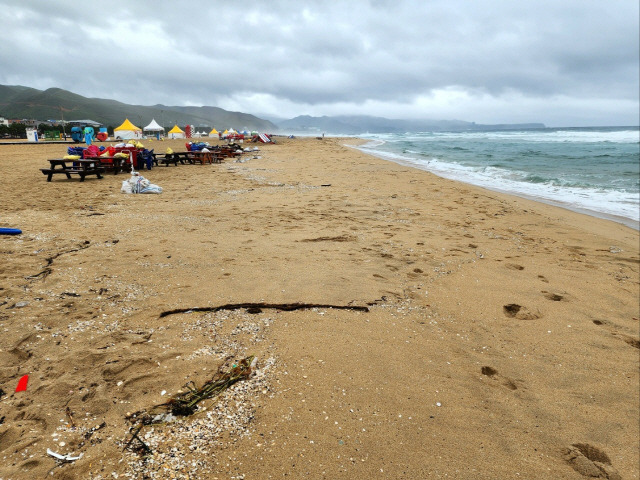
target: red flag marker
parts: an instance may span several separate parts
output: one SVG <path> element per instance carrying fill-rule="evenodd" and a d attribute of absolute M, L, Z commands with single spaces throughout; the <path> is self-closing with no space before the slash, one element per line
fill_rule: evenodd
<path fill-rule="evenodd" d="M 26 391 L 27 387 L 28 379 L 29 375 L 25 375 L 20 378 L 20 379 L 16 388 L 15 392 Z"/>

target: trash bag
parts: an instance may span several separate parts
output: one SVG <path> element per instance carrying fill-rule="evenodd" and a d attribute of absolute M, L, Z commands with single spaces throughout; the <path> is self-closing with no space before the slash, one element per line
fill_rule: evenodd
<path fill-rule="evenodd" d="M 124 180 L 122 183 L 121 191 L 122 193 L 131 194 L 133 193 L 132 186 L 128 180 Z"/>
<path fill-rule="evenodd" d="M 133 174 L 129 180 L 123 181 L 123 184 L 121 190 L 122 193 L 135 193 L 133 194 L 141 193 L 158 194 L 162 193 L 162 189 L 159 185 L 151 184 L 146 178 L 136 173 Z"/>

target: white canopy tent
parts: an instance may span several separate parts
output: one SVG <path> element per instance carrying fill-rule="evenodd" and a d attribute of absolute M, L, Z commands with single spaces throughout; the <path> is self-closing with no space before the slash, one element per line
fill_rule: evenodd
<path fill-rule="evenodd" d="M 146 132 L 154 132 L 152 133 L 159 132 L 164 132 L 165 129 L 156 122 L 153 118 L 149 125 L 148 125 L 142 129 Z"/>

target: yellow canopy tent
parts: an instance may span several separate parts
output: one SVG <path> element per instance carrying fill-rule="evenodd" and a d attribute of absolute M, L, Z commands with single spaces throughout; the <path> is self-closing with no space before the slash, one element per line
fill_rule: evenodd
<path fill-rule="evenodd" d="M 132 124 L 128 118 L 119 126 L 114 129 L 114 136 L 118 139 L 125 139 L 142 138 L 142 129 Z"/>
<path fill-rule="evenodd" d="M 167 133 L 168 137 L 172 139 L 179 138 L 185 138 L 185 134 L 183 130 L 179 128 L 176 123 L 176 125 Z"/>
<path fill-rule="evenodd" d="M 219 132 L 214 128 L 209 132 L 209 137 L 217 137 L 219 136 Z"/>

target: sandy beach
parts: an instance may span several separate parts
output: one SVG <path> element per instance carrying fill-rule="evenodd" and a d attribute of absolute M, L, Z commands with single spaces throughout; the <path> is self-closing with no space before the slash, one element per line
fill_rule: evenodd
<path fill-rule="evenodd" d="M 141 173 L 164 190 L 161 195 L 126 195 L 119 192 L 126 174 L 70 180 L 58 175 L 50 184 L 39 169 L 66 153 L 66 145 L 0 145 L 0 227 L 22 228 L 22 236 L 0 236 L 0 458 L 0 479 L 64 478 L 251 479 L 288 478 L 631 479 L 640 477 L 639 233 L 623 225 L 440 178 L 431 174 L 372 157 L 350 147 L 361 140 L 342 138 L 279 138 L 276 145 L 257 144 L 261 151 L 219 164 L 159 167 Z M 141 428 L 135 439 L 131 430 L 142 415 L 186 390 L 187 382 L 203 386 L 221 366 L 227 370 L 250 355 L 257 358 L 255 371 L 214 398 L 202 401 L 196 414 Z M 146 148 L 183 150 L 184 141 L 144 141 Z M 19 378 L 29 374 L 27 390 L 15 393 Z M 58 461 L 49 451 L 79 459 Z"/>

